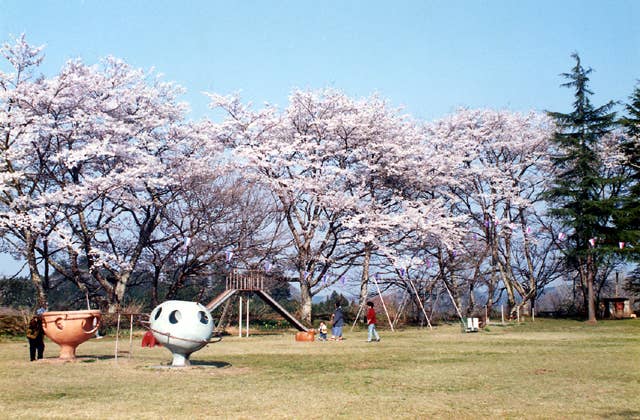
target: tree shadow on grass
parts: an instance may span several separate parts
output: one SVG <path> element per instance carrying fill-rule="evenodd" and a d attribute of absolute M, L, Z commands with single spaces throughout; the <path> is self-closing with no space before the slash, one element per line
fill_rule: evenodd
<path fill-rule="evenodd" d="M 621 410 L 623 411 L 614 412 L 610 412 L 606 414 L 603 415 L 603 418 L 618 418 L 627 419 L 640 418 L 640 411 L 636 410 Z"/>

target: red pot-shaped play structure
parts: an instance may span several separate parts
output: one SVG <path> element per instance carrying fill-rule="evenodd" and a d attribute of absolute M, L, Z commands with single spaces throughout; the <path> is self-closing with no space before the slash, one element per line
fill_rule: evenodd
<path fill-rule="evenodd" d="M 307 341 L 311 342 L 315 341 L 315 332 L 314 330 L 310 330 L 306 332 L 303 331 L 296 333 L 295 340 L 298 341 Z"/>
<path fill-rule="evenodd" d="M 76 358 L 75 354 L 77 346 L 89 339 L 94 335 L 100 326 L 101 314 L 100 310 L 82 310 L 80 311 L 62 311 L 46 312 L 42 315 L 43 323 L 43 328 L 46 336 L 61 347 L 59 359 L 72 360 Z"/>

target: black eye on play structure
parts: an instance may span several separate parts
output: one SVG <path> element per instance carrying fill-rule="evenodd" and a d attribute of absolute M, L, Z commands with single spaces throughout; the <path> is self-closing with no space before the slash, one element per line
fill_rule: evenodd
<path fill-rule="evenodd" d="M 181 319 L 181 314 L 179 310 L 175 310 L 170 313 L 169 318 L 170 323 L 174 324 L 178 323 Z"/>
<path fill-rule="evenodd" d="M 199 311 L 198 313 L 200 322 L 205 325 L 209 323 L 209 320 L 205 312 L 203 311 Z"/>
<path fill-rule="evenodd" d="M 156 312 L 154 318 L 156 320 L 158 319 L 162 311 L 162 307 L 159 307 Z"/>

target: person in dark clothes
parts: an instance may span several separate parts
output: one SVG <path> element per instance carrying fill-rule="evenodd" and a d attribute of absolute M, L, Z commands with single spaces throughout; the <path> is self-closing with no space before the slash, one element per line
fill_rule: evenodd
<path fill-rule="evenodd" d="M 40 308 L 36 311 L 36 315 L 31 320 L 27 329 L 27 337 L 29 341 L 30 360 L 35 361 L 37 355 L 37 359 L 43 359 L 43 355 L 45 346 L 44 341 L 44 332 L 42 322 L 42 316 L 45 311 L 45 308 Z"/>
<path fill-rule="evenodd" d="M 339 341 L 343 339 L 342 335 L 342 331 L 344 324 L 344 315 L 341 307 L 340 302 L 335 302 L 335 310 L 331 317 L 332 327 L 332 340 L 336 340 Z"/>

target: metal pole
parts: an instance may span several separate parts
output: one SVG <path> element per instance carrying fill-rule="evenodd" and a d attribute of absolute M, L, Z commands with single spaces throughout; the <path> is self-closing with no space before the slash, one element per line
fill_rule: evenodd
<path fill-rule="evenodd" d="M 415 294 L 420 307 L 426 319 L 428 325 L 431 330 L 433 329 L 428 316 L 427 315 L 424 307 L 422 303 L 421 299 L 415 286 L 412 280 L 408 279 L 412 287 Z"/>
<path fill-rule="evenodd" d="M 120 324 L 120 320 L 121 316 L 120 312 L 118 312 L 117 321 L 116 339 L 115 348 L 115 360 L 117 363 L 118 355 L 118 348 L 119 338 Z"/>
<path fill-rule="evenodd" d="M 365 303 L 364 300 L 359 307 L 359 309 L 352 326 L 350 331 L 354 331 L 353 330 L 358 320 Z"/>
<path fill-rule="evenodd" d="M 247 296 L 246 301 L 246 337 L 249 337 L 249 321 L 250 309 L 250 305 L 249 307 L 250 300 L 249 296 Z"/>
<path fill-rule="evenodd" d="M 501 306 L 501 314 L 502 324 L 506 323 L 505 322 L 504 315 L 504 308 L 502 304 Z"/>
<path fill-rule="evenodd" d="M 389 324 L 392 332 L 394 332 L 394 328 L 390 318 L 383 298 L 377 280 L 374 275 L 374 282 L 375 284 L 382 303 L 383 307 L 384 310 L 388 319 Z"/>
<path fill-rule="evenodd" d="M 133 345 L 132 337 L 133 329 L 133 313 L 131 313 L 130 316 L 130 324 L 129 347 L 129 358 L 131 358 Z"/>
<path fill-rule="evenodd" d="M 243 315 L 242 304 L 243 298 L 242 300 L 242 295 L 239 295 L 239 327 L 238 325 L 239 333 L 239 337 L 242 337 L 242 317 Z"/>

